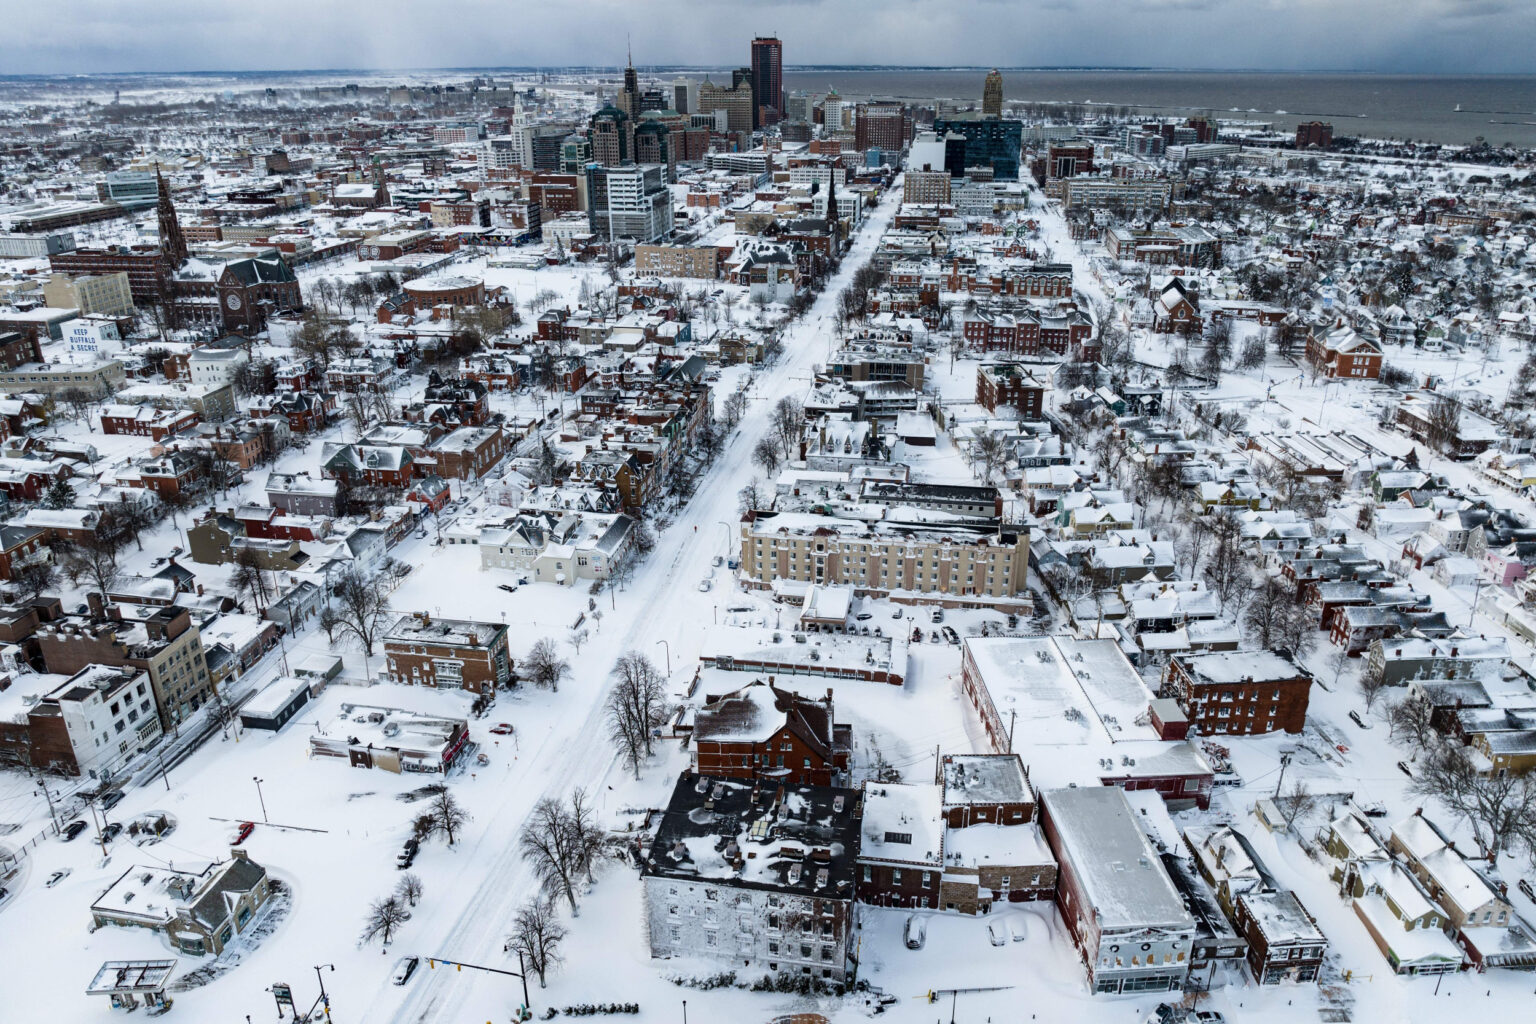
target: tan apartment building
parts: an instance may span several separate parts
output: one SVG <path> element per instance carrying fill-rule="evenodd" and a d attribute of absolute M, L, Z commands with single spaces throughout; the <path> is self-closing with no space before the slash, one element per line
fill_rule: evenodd
<path fill-rule="evenodd" d="M 995 528 L 978 524 L 945 524 L 941 526 L 886 520 L 870 522 L 821 515 L 753 510 L 745 514 L 740 526 L 742 574 L 747 585 L 769 589 L 776 580 L 848 585 L 863 593 L 881 597 L 902 591 L 957 600 L 952 603 L 1011 606 L 1025 600 L 1029 546 L 1027 527 Z"/>
<path fill-rule="evenodd" d="M 111 316 L 127 316 L 135 312 L 128 274 L 124 270 L 115 273 L 72 277 L 62 274 L 53 274 L 44 286 L 43 292 L 46 305 L 55 308 L 76 308 L 83 316 L 97 314 Z"/>
<path fill-rule="evenodd" d="M 635 272 L 638 277 L 650 276 L 715 280 L 719 275 L 719 249 L 710 245 L 695 246 L 643 244 L 635 247 Z"/>
<path fill-rule="evenodd" d="M 932 171 L 912 170 L 905 171 L 903 182 L 903 204 L 949 204 L 952 198 L 952 184 L 949 172 L 942 170 Z"/>

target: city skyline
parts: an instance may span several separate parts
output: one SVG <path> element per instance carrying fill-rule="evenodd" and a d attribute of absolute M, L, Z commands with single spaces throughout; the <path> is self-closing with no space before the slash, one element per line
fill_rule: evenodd
<path fill-rule="evenodd" d="M 747 31 L 784 40 L 785 66 L 1172 68 L 1221 71 L 1528 74 L 1528 41 L 1536 30 L 1536 8 L 1504 0 L 1362 0 L 1346 5 L 1304 0 L 1239 4 L 1231 0 L 1048 0 L 1032 5 L 1009 5 L 990 0 L 889 0 L 879 5 L 861 0 L 788 0 L 752 6 Z M 398 0 L 336 0 L 320 9 L 291 0 L 276 0 L 259 8 L 168 0 L 127 10 L 103 0 L 77 0 L 70 19 L 58 19 L 54 8 L 34 7 L 14 11 L 7 42 L 0 42 L 0 64 L 14 74 L 415 69 L 520 66 L 607 66 L 593 57 L 607 55 L 618 68 L 631 44 L 640 66 L 733 66 L 747 55 L 737 18 L 708 18 L 718 7 L 693 0 L 647 5 L 644 20 L 615 0 L 572 0 L 557 10 L 468 0 L 441 6 L 406 33 L 393 31 L 419 9 Z M 305 34 L 276 30 L 292 19 L 310 28 Z M 1304 48 L 1295 45 L 1300 24 L 1309 29 Z M 971 29 L 984 18 L 993 28 L 979 36 Z M 490 31 L 462 32 L 469 21 L 482 23 Z"/>

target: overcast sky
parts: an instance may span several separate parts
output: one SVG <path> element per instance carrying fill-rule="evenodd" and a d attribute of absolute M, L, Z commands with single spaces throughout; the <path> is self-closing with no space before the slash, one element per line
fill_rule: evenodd
<path fill-rule="evenodd" d="M 623 64 L 626 35 L 632 36 L 636 63 L 720 66 L 745 63 L 752 34 L 775 34 L 784 40 L 786 63 L 1142 66 L 1450 73 L 1536 73 L 1536 0 L 762 0 L 301 0 L 0 0 L 0 73 L 74 73 L 140 71 Z"/>

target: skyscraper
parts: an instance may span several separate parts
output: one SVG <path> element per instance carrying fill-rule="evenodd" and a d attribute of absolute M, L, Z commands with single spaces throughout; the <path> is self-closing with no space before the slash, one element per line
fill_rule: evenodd
<path fill-rule="evenodd" d="M 615 102 L 615 107 L 631 118 L 636 117 L 640 111 L 640 97 L 637 72 L 632 64 L 632 50 L 627 57 L 627 66 L 623 73 L 623 86 Z"/>
<path fill-rule="evenodd" d="M 753 127 L 758 128 L 775 123 L 781 119 L 784 107 L 782 65 L 782 44 L 779 39 L 770 37 L 753 38 L 751 45 L 751 78 L 755 101 Z"/>
<path fill-rule="evenodd" d="M 1003 85 L 1001 73 L 995 67 L 987 75 L 985 79 L 982 108 L 983 116 L 1000 117 L 1002 112 L 1003 96 Z"/>

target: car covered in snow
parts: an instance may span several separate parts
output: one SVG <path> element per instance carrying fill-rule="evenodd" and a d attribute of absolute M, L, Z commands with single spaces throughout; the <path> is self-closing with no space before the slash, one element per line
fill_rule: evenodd
<path fill-rule="evenodd" d="M 926 919 L 920 915 L 912 914 L 906 918 L 903 931 L 904 941 L 908 949 L 917 950 L 923 948 L 926 940 Z"/>
<path fill-rule="evenodd" d="M 412 976 L 419 965 L 420 957 L 413 955 L 408 955 L 400 958 L 396 963 L 390 978 L 392 984 L 396 986 L 404 985 Z"/>

